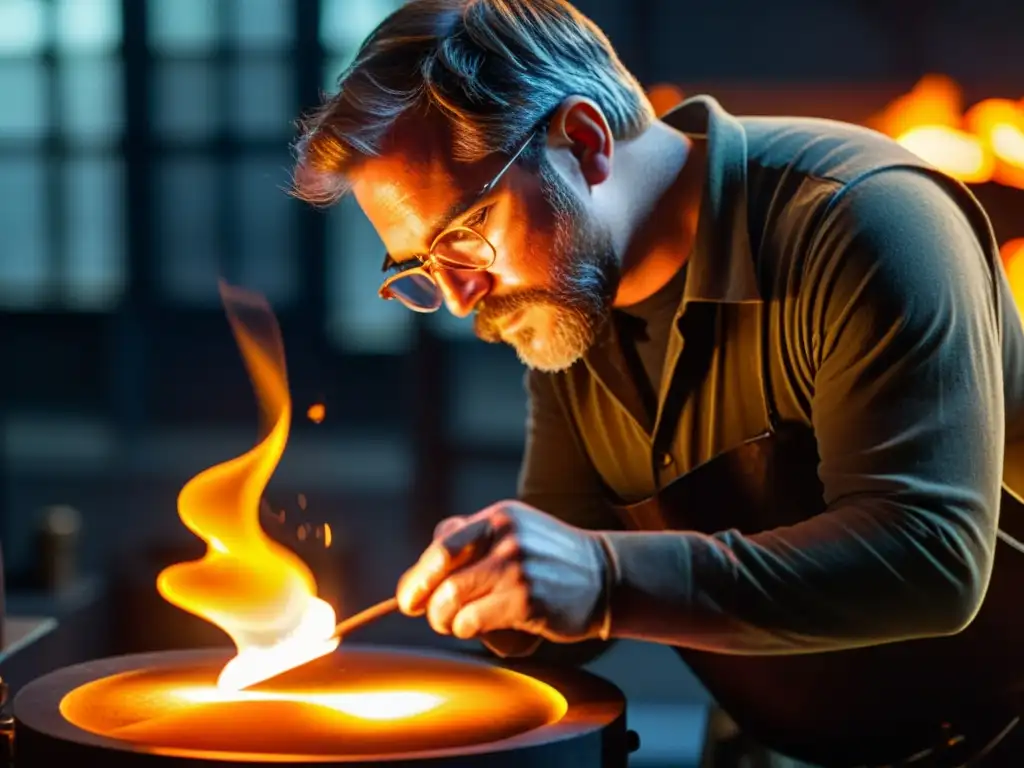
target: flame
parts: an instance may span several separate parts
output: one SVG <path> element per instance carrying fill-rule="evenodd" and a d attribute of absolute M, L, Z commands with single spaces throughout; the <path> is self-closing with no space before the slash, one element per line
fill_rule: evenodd
<path fill-rule="evenodd" d="M 273 313 L 263 298 L 222 284 L 221 293 L 230 324 L 251 378 L 267 427 L 264 437 L 247 453 L 201 472 L 184 486 L 178 497 L 178 513 L 184 525 L 209 545 L 203 558 L 171 566 L 159 574 L 156 587 L 167 601 L 222 628 L 234 642 L 238 654 L 222 669 L 217 682 L 218 688 L 236 691 L 327 654 L 337 648 L 338 640 L 332 639 L 336 618 L 333 608 L 318 597 L 314 575 L 295 554 L 267 537 L 259 523 L 261 497 L 284 451 L 288 437 L 292 409 L 280 332 Z"/>
<path fill-rule="evenodd" d="M 928 75 L 920 80 L 910 92 L 896 99 L 869 122 L 871 126 L 895 139 L 899 143 L 940 170 L 965 183 L 982 183 L 993 182 L 1024 189 L 1024 101 L 992 98 L 979 102 L 964 112 L 962 91 L 955 81 L 942 75 Z"/>
<path fill-rule="evenodd" d="M 310 406 L 307 410 L 307 418 L 314 423 L 319 424 L 323 422 L 326 414 L 326 408 L 324 404 L 320 403 L 317 403 Z"/>
<path fill-rule="evenodd" d="M 1020 311 L 1024 314 L 1024 238 L 1019 238 L 1006 242 L 1001 249 L 1001 256 L 1013 298 Z"/>

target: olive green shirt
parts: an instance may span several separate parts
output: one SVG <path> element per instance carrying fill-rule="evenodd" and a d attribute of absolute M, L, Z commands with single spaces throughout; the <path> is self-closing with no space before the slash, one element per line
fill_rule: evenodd
<path fill-rule="evenodd" d="M 666 349 L 656 412 L 651 415 L 630 376 L 612 323 L 582 361 L 557 375 L 528 371 L 529 415 L 519 498 L 571 523 L 596 530 L 621 527 L 610 505 L 635 502 L 713 457 L 766 431 L 765 392 L 783 420 L 814 429 L 827 511 L 812 519 L 749 536 L 728 530 L 717 532 L 618 533 L 611 536 L 621 589 L 637 597 L 633 603 L 667 614 L 659 624 L 648 615 L 612 615 L 613 634 L 726 653 L 755 654 L 831 650 L 958 631 L 977 611 L 991 571 L 1006 453 L 1006 484 L 1019 489 L 1024 461 L 1012 461 L 1024 435 L 1024 336 L 987 218 L 971 194 L 890 140 L 867 129 L 823 120 L 730 116 L 711 98 L 698 96 L 662 119 L 684 133 L 707 140 L 708 167 L 696 241 Z M 687 394 L 680 411 L 664 414 L 666 393 L 683 376 Z"/>

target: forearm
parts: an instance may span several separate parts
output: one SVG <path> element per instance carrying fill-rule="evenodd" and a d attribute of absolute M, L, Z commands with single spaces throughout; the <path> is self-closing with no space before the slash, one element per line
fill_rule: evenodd
<path fill-rule="evenodd" d="M 637 639 L 715 652 L 752 655 L 827 651 L 958 632 L 972 617 L 987 581 L 991 544 L 984 531 L 951 523 L 951 518 L 877 500 L 859 500 L 795 526 L 751 536 L 725 532 L 711 536 L 688 532 L 604 533 L 614 568 L 609 602 L 612 637 Z"/>

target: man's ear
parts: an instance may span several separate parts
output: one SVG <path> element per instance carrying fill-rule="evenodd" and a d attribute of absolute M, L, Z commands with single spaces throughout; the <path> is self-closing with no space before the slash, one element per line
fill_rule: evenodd
<path fill-rule="evenodd" d="M 610 177 L 614 141 L 610 127 L 600 107 L 593 101 L 581 96 L 571 96 L 562 102 L 549 123 L 548 132 L 548 147 L 553 150 L 568 150 L 588 186 L 595 186 L 604 182 Z"/>

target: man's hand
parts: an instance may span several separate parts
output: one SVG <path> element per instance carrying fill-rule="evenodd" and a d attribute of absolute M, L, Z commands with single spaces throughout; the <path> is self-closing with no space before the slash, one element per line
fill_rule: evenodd
<path fill-rule="evenodd" d="M 513 629 L 528 632 L 556 642 L 575 642 L 600 637 L 604 628 L 606 572 L 610 565 L 599 534 L 570 526 L 536 509 L 516 501 L 502 501 L 472 516 L 448 518 L 436 527 L 434 540 L 419 560 L 400 580 L 397 591 L 400 609 L 408 615 L 425 614 L 436 632 L 466 639 L 497 630 Z"/>

